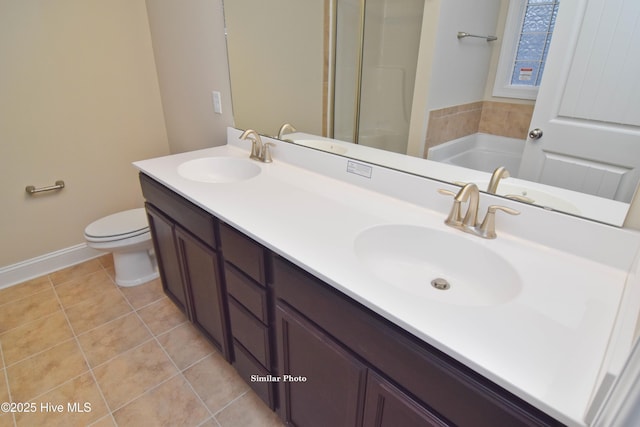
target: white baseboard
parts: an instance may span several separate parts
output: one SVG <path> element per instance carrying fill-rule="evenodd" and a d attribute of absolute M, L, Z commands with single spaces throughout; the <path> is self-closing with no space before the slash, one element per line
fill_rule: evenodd
<path fill-rule="evenodd" d="M 106 253 L 89 247 L 84 243 L 56 251 L 11 265 L 0 268 L 0 289 L 8 287 L 64 268 L 95 258 Z"/>

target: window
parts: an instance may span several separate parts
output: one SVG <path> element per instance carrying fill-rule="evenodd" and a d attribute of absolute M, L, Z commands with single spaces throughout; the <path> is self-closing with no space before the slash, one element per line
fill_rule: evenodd
<path fill-rule="evenodd" d="M 542 75 L 558 10 L 559 0 L 511 0 L 507 17 L 493 95 L 504 97 L 535 99 Z"/>

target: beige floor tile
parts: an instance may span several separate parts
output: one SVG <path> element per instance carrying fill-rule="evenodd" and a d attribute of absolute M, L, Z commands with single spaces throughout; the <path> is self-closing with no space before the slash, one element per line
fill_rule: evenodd
<path fill-rule="evenodd" d="M 16 414 L 16 426 L 21 427 L 44 426 L 48 427 L 63 426 L 84 426 L 108 414 L 108 410 L 96 384 L 89 372 L 86 373 L 67 382 L 43 395 L 39 396 L 34 400 L 39 410 L 33 413 L 24 413 Z M 62 405 L 63 410 L 60 412 L 43 409 L 43 404 L 51 404 L 51 407 Z"/>
<path fill-rule="evenodd" d="M 130 287 L 121 287 L 121 291 L 134 308 L 138 309 L 164 298 L 164 293 L 162 289 L 162 285 L 159 278 L 141 285 Z"/>
<path fill-rule="evenodd" d="M 89 427 L 117 427 L 113 418 L 111 414 L 108 415 L 90 424 L 89 423 Z"/>
<path fill-rule="evenodd" d="M 214 418 L 210 418 L 198 426 L 199 427 L 220 427 L 220 425 Z"/>
<path fill-rule="evenodd" d="M 6 371 L 7 370 L 4 369 L 0 370 L 0 403 L 4 402 L 8 402 L 10 400 L 7 386 L 6 375 Z"/>
<path fill-rule="evenodd" d="M 53 288 L 51 288 L 38 293 L 0 306 L 0 333 L 3 333 L 18 326 L 54 313 L 60 310 L 61 308 L 55 295 Z"/>
<path fill-rule="evenodd" d="M 114 413 L 114 417 L 119 426 L 141 426 L 145 425 L 154 426 L 197 426 L 211 416 L 206 408 L 190 388 L 188 384 L 181 375 L 176 375 L 171 379 L 148 392 Z"/>
<path fill-rule="evenodd" d="M 219 424 L 223 427 L 233 427 L 237 426 L 250 427 L 283 427 L 284 425 L 277 415 L 267 407 L 261 399 L 254 393 L 250 391 L 219 412 L 215 416 Z"/>
<path fill-rule="evenodd" d="M 247 384 L 242 380 L 233 367 L 226 362 L 219 353 L 212 353 L 211 355 L 184 371 L 184 375 L 207 406 L 212 413 L 217 412 L 234 399 L 246 392 L 249 388 Z"/>
<path fill-rule="evenodd" d="M 109 406 L 113 411 L 177 373 L 176 368 L 160 347 L 153 339 L 143 344 L 118 356 L 107 363 L 93 369 L 99 385 L 103 392 Z"/>
<path fill-rule="evenodd" d="M 106 267 L 105 270 L 114 283 L 116 278 L 115 269 L 114 267 Z"/>
<path fill-rule="evenodd" d="M 17 403 L 27 401 L 89 370 L 75 339 L 71 339 L 52 348 L 15 364 L 6 368 L 8 377 L 12 400 Z"/>
<path fill-rule="evenodd" d="M 56 286 L 69 280 L 80 277 L 99 270 L 102 269 L 102 265 L 98 259 L 94 259 L 63 269 L 48 275 L 54 285 Z"/>
<path fill-rule="evenodd" d="M 97 258 L 103 268 L 107 269 L 108 268 L 112 268 L 114 267 L 114 263 L 113 256 L 110 252 L 106 254 Z"/>
<path fill-rule="evenodd" d="M 138 313 L 149 328 L 155 335 L 161 334 L 186 321 L 188 321 L 184 315 L 168 298 L 165 297 L 160 300 L 138 311 Z"/>
<path fill-rule="evenodd" d="M 197 330 L 192 324 L 186 322 L 162 335 L 158 336 L 158 340 L 180 370 L 184 369 L 203 358 L 214 351 L 213 347 Z"/>
<path fill-rule="evenodd" d="M 52 284 L 47 275 L 37 278 L 6 288 L 0 290 L 0 305 L 38 293 L 48 289 L 52 287 Z"/>
<path fill-rule="evenodd" d="M 52 347 L 73 337 L 73 333 L 70 328 L 64 314 L 61 310 L 50 315 L 19 326 L 1 335 L 0 336 L 0 342 L 2 342 L 4 354 L 4 360 L 7 366 L 11 365 L 32 355 Z"/>
<path fill-rule="evenodd" d="M 14 425 L 13 414 L 9 413 L 0 413 L 0 427 L 14 427 Z"/>
<path fill-rule="evenodd" d="M 132 312 L 124 316 L 111 321 L 99 327 L 79 336 L 78 339 L 88 361 L 91 367 L 95 367 L 128 350 L 138 345 L 151 338 L 150 334 L 145 326 L 135 313 Z"/>
<path fill-rule="evenodd" d="M 95 272 L 85 275 L 81 277 L 72 279 L 55 287 L 55 290 L 63 306 L 67 308 L 80 303 L 85 302 L 113 288 L 116 286 L 105 270 L 102 269 Z"/>
<path fill-rule="evenodd" d="M 131 306 L 115 287 L 86 301 L 75 305 L 65 310 L 74 332 L 78 335 L 84 332 L 100 326 L 114 319 L 132 311 Z"/>

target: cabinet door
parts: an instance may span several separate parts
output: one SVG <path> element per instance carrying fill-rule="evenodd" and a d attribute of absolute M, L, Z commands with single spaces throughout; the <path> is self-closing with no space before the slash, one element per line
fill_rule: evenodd
<path fill-rule="evenodd" d="M 446 427 L 447 425 L 436 416 L 428 411 L 403 392 L 387 381 L 371 371 L 369 371 L 367 382 L 366 396 L 364 418 L 364 426 L 369 427 L 394 427 L 398 426 L 407 427 Z"/>
<path fill-rule="evenodd" d="M 354 426 L 361 426 L 366 376 L 366 367 L 317 328 L 296 313 L 284 306 L 276 306 L 276 322 L 279 352 L 278 357 L 279 368 L 278 372 L 281 402 L 281 418 L 290 425 L 299 427 Z M 297 376 L 304 377 L 305 381 L 294 381 Z"/>
<path fill-rule="evenodd" d="M 188 232 L 177 225 L 175 232 L 182 262 L 184 279 L 190 296 L 190 302 L 191 319 L 220 350 L 229 361 L 229 349 L 224 295 L 220 280 L 218 260 L 216 252 L 194 237 Z"/>
<path fill-rule="evenodd" d="M 181 274 L 180 262 L 178 254 L 174 229 L 175 227 L 172 221 L 151 205 L 147 203 L 146 207 L 151 233 L 153 238 L 154 248 L 163 287 L 164 291 L 182 311 L 186 314 L 188 305 L 184 286 Z"/>

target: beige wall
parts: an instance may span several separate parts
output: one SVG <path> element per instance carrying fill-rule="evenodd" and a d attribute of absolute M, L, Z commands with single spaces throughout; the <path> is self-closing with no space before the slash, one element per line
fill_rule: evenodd
<path fill-rule="evenodd" d="M 252 128 L 263 134 L 275 135 L 282 124 L 287 122 L 306 132 L 321 135 L 323 128 L 323 98 L 324 76 L 323 72 L 324 50 L 324 1 L 274 0 L 231 0 L 224 3 L 229 42 L 229 60 L 231 67 L 235 122 L 236 127 L 243 129 Z"/>
<path fill-rule="evenodd" d="M 89 222 L 110 213 L 143 205 L 136 173 L 131 161 L 167 154 L 168 148 L 144 0 L 15 0 L 0 2 L 0 168 L 2 179 L 0 187 L 0 267 L 9 265 L 84 242 L 83 229 Z M 47 186 L 62 178 L 68 186 L 60 192 L 28 197 L 24 190 L 26 185 Z"/>
<path fill-rule="evenodd" d="M 226 144 L 226 126 L 233 126 L 233 115 L 224 29 L 224 18 L 221 0 L 191 0 L 187 1 L 165 0 L 147 0 L 146 2 L 165 119 L 171 153 L 181 152 Z M 212 94 L 213 90 L 221 92 L 222 106 L 222 114 L 216 114 L 213 109 Z"/>

